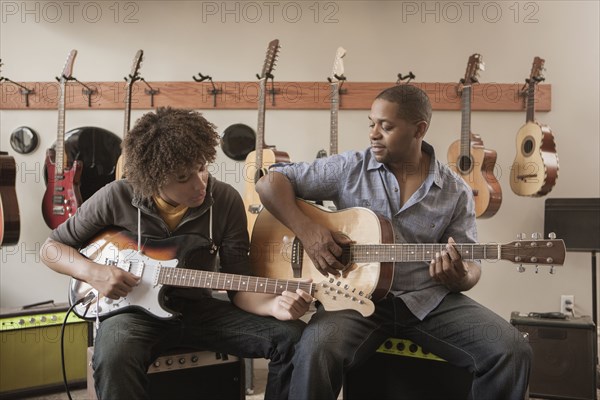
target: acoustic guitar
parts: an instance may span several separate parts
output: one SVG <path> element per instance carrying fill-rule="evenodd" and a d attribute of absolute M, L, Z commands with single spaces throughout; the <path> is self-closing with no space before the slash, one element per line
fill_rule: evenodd
<path fill-rule="evenodd" d="M 141 251 L 137 251 L 137 238 L 128 232 L 108 230 L 101 233 L 81 250 L 81 254 L 98 263 L 105 265 L 112 265 L 132 273 L 141 278 L 140 283 L 125 297 L 114 300 L 101 296 L 88 284 L 73 278 L 69 287 L 69 300 L 78 316 L 85 319 L 105 318 L 121 312 L 137 309 L 161 319 L 173 318 L 177 313 L 169 309 L 165 303 L 163 290 L 168 286 L 179 287 L 242 291 L 275 294 L 302 289 L 322 303 L 326 310 L 354 309 L 366 317 L 374 312 L 374 304 L 368 299 L 358 294 L 351 287 L 338 287 L 338 280 L 321 278 L 312 283 L 295 280 L 275 279 L 215 272 L 209 270 L 176 268 L 180 258 L 187 258 L 177 253 L 178 243 L 186 237 L 177 236 L 162 240 L 144 239 Z"/>
<path fill-rule="evenodd" d="M 68 167 L 65 151 L 65 122 L 66 88 L 67 81 L 71 79 L 74 61 L 77 54 L 77 50 L 72 50 L 69 54 L 59 80 L 58 121 L 57 138 L 55 148 L 46 150 L 45 166 L 48 176 L 48 181 L 42 204 L 42 214 L 47 225 L 53 230 L 75 213 L 82 201 L 80 190 L 80 182 L 83 165 L 81 160 L 73 160 L 72 167 Z"/>
<path fill-rule="evenodd" d="M 256 136 L 255 150 L 248 154 L 245 161 L 245 188 L 244 203 L 246 210 L 248 225 L 248 232 L 251 234 L 257 214 L 262 210 L 263 206 L 255 189 L 255 185 L 262 176 L 266 174 L 266 168 L 272 164 L 280 162 L 289 162 L 290 160 L 288 153 L 276 150 L 275 146 L 267 146 L 265 143 L 265 120 L 266 98 L 266 81 L 272 74 L 279 49 L 279 40 L 275 39 L 269 43 L 261 73 L 259 76 L 258 121 Z"/>
<path fill-rule="evenodd" d="M 449 147 L 447 156 L 450 168 L 460 175 L 463 179 L 472 189 L 475 206 L 475 210 L 477 218 L 489 218 L 496 214 L 501 204 L 502 194 L 500 185 L 494 174 L 494 168 L 497 157 L 496 151 L 485 148 L 481 137 L 471 131 L 471 106 L 472 84 L 478 82 L 479 71 L 485 68 L 480 54 L 474 54 L 469 57 L 465 77 L 461 81 L 462 85 L 461 102 L 462 119 L 461 124 L 461 135 L 460 140 L 453 142 Z"/>
<path fill-rule="evenodd" d="M 127 83 L 126 87 L 125 110 L 123 140 L 128 133 L 130 128 L 131 106 L 131 102 L 133 83 L 140 79 L 139 72 L 143 57 L 143 50 L 139 49 L 136 54 L 133 61 L 130 74 L 124 79 Z M 115 172 L 115 179 L 124 179 L 124 156 L 122 153 L 117 161 Z"/>
<path fill-rule="evenodd" d="M 552 131 L 550 127 L 535 120 L 535 89 L 537 84 L 544 80 L 543 73 L 545 60 L 535 56 L 533 63 L 530 78 L 526 80 L 527 89 L 526 96 L 526 123 L 519 129 L 516 139 L 516 156 L 511 169 L 510 185 L 514 193 L 520 196 L 540 197 L 549 193 L 556 184 L 559 168 L 558 157 Z"/>
<path fill-rule="evenodd" d="M 329 155 L 333 155 L 338 154 L 338 119 L 340 96 L 340 90 L 341 82 L 345 79 L 344 75 L 344 67 L 342 58 L 346 55 L 346 50 L 342 47 L 338 47 L 334 61 L 331 75 L 328 79 L 330 86 L 330 94 L 331 98 L 330 103 L 330 130 Z M 317 154 L 317 158 L 322 158 L 328 155 L 326 150 L 322 149 Z"/>
<path fill-rule="evenodd" d="M 16 245 L 20 236 L 20 217 L 18 203 L 15 189 L 16 177 L 16 164 L 14 158 L 7 153 L 0 151 L 0 246 L 7 245 Z"/>
<path fill-rule="evenodd" d="M 335 284 L 342 290 L 352 288 L 352 292 L 368 298 L 375 302 L 385 297 L 391 286 L 393 279 L 393 262 L 424 262 L 429 263 L 436 253 L 445 250 L 446 243 L 411 244 L 405 243 L 393 243 L 393 233 L 390 221 L 366 208 L 356 207 L 335 211 L 301 200 L 297 200 L 298 205 L 304 214 L 333 232 L 339 232 L 350 238 L 353 243 L 344 247 L 340 262 L 347 267 Z M 251 259 L 253 273 L 259 276 L 284 279 L 311 278 L 316 281 L 323 279 L 323 275 L 318 271 L 305 251 L 305 244 L 301 243 L 290 230 L 265 209 L 258 215 L 251 239 Z M 470 243 L 453 245 L 465 260 L 506 260 L 514 263 L 556 266 L 563 264 L 565 256 L 565 246 L 563 240 L 557 239 L 548 240 L 523 240 L 502 245 L 497 243 L 488 244 Z M 345 292 L 341 291 L 338 297 L 343 297 Z"/>

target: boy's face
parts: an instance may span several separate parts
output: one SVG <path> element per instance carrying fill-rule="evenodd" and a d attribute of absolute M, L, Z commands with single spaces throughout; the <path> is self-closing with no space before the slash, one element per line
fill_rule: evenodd
<path fill-rule="evenodd" d="M 189 207 L 198 207 L 204 202 L 206 195 L 206 191 L 208 180 L 208 172 L 205 164 L 198 164 L 190 170 L 185 170 L 172 175 L 166 184 L 161 187 L 159 194 L 163 199 L 173 206 L 182 205 Z"/>

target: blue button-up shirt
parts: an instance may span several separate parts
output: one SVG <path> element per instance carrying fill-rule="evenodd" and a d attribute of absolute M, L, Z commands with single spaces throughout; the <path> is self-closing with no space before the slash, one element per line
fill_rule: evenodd
<path fill-rule="evenodd" d="M 377 161 L 368 148 L 362 152 L 348 152 L 306 163 L 275 164 L 270 169 L 285 174 L 292 184 L 298 197 L 308 200 L 322 201 L 331 200 L 338 210 L 353 207 L 365 207 L 391 220 L 396 243 L 446 243 L 451 236 L 458 243 L 475 243 L 477 237 L 472 189 L 456 174 L 436 159 L 433 147 L 423 141 L 421 149 L 432 157 L 429 171 L 407 170 L 407 174 L 422 174 L 426 176 L 424 182 L 405 204 L 400 206 L 400 189 L 397 179 L 387 166 Z M 437 306 L 449 291 L 446 287 L 430 278 L 428 262 L 394 262 L 394 276 L 391 293 L 402 298 L 415 317 L 422 319 Z"/>

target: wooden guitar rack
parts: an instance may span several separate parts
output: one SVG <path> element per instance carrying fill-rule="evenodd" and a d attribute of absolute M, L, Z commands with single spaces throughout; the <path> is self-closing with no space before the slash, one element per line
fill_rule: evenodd
<path fill-rule="evenodd" d="M 214 82 L 191 82 L 151 82 L 155 95 L 151 96 L 144 92 L 144 86 L 138 83 L 134 85 L 131 101 L 132 109 L 150 109 L 163 106 L 193 109 L 257 109 L 259 82 Z M 274 82 L 275 97 L 268 96 L 267 109 L 306 110 L 330 110 L 330 86 L 328 82 L 288 82 Z M 20 82 L 31 90 L 27 103 L 18 86 L 9 82 L 2 82 L 0 86 L 0 110 L 38 110 L 57 109 L 58 91 L 58 82 Z M 67 84 L 66 109 L 125 109 L 126 82 L 85 82 L 86 87 L 95 89 L 90 98 L 82 91 L 80 86 L 72 83 Z M 483 83 L 473 85 L 472 111 L 525 111 L 525 102 L 522 93 L 523 83 Z M 340 109 L 351 110 L 369 110 L 373 100 L 380 91 L 396 84 L 391 82 L 344 82 L 345 91 L 340 97 Z M 413 82 L 409 84 L 422 88 L 429 96 L 434 110 L 461 110 L 461 101 L 456 82 L 447 83 L 435 82 L 428 83 Z M 551 110 L 551 84 L 541 84 L 536 86 L 536 111 L 544 112 Z"/>

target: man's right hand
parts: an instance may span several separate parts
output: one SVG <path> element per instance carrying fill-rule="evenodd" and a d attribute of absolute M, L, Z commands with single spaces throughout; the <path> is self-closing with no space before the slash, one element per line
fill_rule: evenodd
<path fill-rule="evenodd" d="M 339 261 L 342 257 L 342 246 L 353 243 L 348 237 L 338 232 L 332 232 L 320 224 L 311 224 L 310 227 L 306 227 L 298 237 L 302 243 L 305 250 L 313 262 L 316 269 L 326 277 L 330 274 L 336 276 L 340 276 L 342 271 L 348 267 Z"/>

